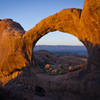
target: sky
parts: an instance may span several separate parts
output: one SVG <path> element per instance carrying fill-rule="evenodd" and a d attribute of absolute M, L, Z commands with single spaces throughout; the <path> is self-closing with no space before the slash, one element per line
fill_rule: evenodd
<path fill-rule="evenodd" d="M 17 22 L 21 24 L 22 26 L 26 31 L 32 28 L 33 27 L 40 21 L 46 17 L 47 17 L 58 12 L 63 9 L 72 8 L 83 8 L 84 0 L 0 0 L 0 19 L 8 18 L 12 19 Z M 41 38 L 37 43 L 37 45 L 82 45 L 82 44 L 77 38 L 73 36 L 68 33 L 68 34 L 56 31 L 57 32 L 51 32 Z"/>

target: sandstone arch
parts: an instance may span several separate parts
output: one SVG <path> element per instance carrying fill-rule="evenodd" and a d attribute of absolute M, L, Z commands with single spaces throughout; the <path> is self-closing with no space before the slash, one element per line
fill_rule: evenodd
<path fill-rule="evenodd" d="M 24 30 L 19 24 L 9 19 L 0 20 L 0 36 L 1 34 L 0 41 L 0 62 L 1 60 L 0 67 L 0 72 L 4 74 L 2 75 L 8 75 L 13 72 L 27 66 L 32 66 L 30 65 L 34 64 L 34 59 L 32 51 L 36 43 L 41 37 L 49 32 L 52 32 L 57 30 L 62 32 L 66 32 L 72 34 L 78 38 L 87 48 L 89 54 L 87 55 L 89 56 L 88 61 L 87 70 L 91 72 L 92 71 L 100 71 L 100 48 L 100 33 L 99 35 L 100 29 L 100 13 L 99 15 L 100 9 L 99 10 L 100 5 L 100 1 L 98 0 L 93 1 L 91 0 L 85 0 L 85 2 L 83 10 L 79 9 L 73 9 L 75 8 L 69 9 L 65 9 L 53 15 L 46 18 L 41 21 L 34 27 L 30 30 L 26 32 Z"/>

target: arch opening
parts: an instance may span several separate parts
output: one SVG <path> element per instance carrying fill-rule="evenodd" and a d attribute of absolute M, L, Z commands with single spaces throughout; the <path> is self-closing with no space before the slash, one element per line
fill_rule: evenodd
<path fill-rule="evenodd" d="M 37 66 L 38 66 L 45 72 L 52 74 L 63 74 L 69 71 L 72 71 L 79 70 L 85 66 L 87 62 L 87 60 L 88 54 L 87 49 L 81 41 L 76 38 L 76 37 L 72 35 L 67 33 L 63 34 L 63 32 L 59 32 L 57 31 L 55 32 L 51 32 L 41 37 L 37 42 L 34 48 L 34 53 Z"/>

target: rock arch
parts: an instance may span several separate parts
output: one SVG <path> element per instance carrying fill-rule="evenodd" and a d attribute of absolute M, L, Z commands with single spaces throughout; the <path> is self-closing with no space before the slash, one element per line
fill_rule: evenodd
<path fill-rule="evenodd" d="M 32 49 L 33 49 L 37 41 L 43 36 L 49 32 L 52 32 L 57 30 L 63 32 L 72 34 L 78 38 L 86 47 L 88 51 L 88 57 L 89 55 L 88 61 L 87 70 L 91 72 L 94 71 L 100 71 L 100 47 L 100 13 L 99 15 L 100 9 L 100 1 L 98 0 L 93 1 L 91 0 L 85 0 L 85 2 L 83 10 L 79 9 L 71 8 L 73 9 L 65 9 L 53 15 L 46 18 L 41 21 L 34 27 L 28 31 L 25 32 L 23 28 L 17 23 L 9 19 L 0 20 L 0 36 L 1 34 L 0 41 L 0 62 L 1 60 L 0 67 L 0 73 L 3 73 L 3 75 L 8 75 L 13 72 L 27 66 L 32 66 L 33 63 L 34 65 L 34 54 L 32 53 Z"/>

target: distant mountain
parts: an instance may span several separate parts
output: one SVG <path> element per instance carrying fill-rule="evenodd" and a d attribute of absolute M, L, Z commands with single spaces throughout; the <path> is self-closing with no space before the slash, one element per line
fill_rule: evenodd
<path fill-rule="evenodd" d="M 83 46 L 76 46 L 62 45 L 37 45 L 34 49 L 35 52 L 41 50 L 46 50 L 51 52 L 57 55 L 65 54 L 70 55 L 76 55 L 83 56 L 87 57 L 88 56 L 87 51 L 87 49 Z"/>

